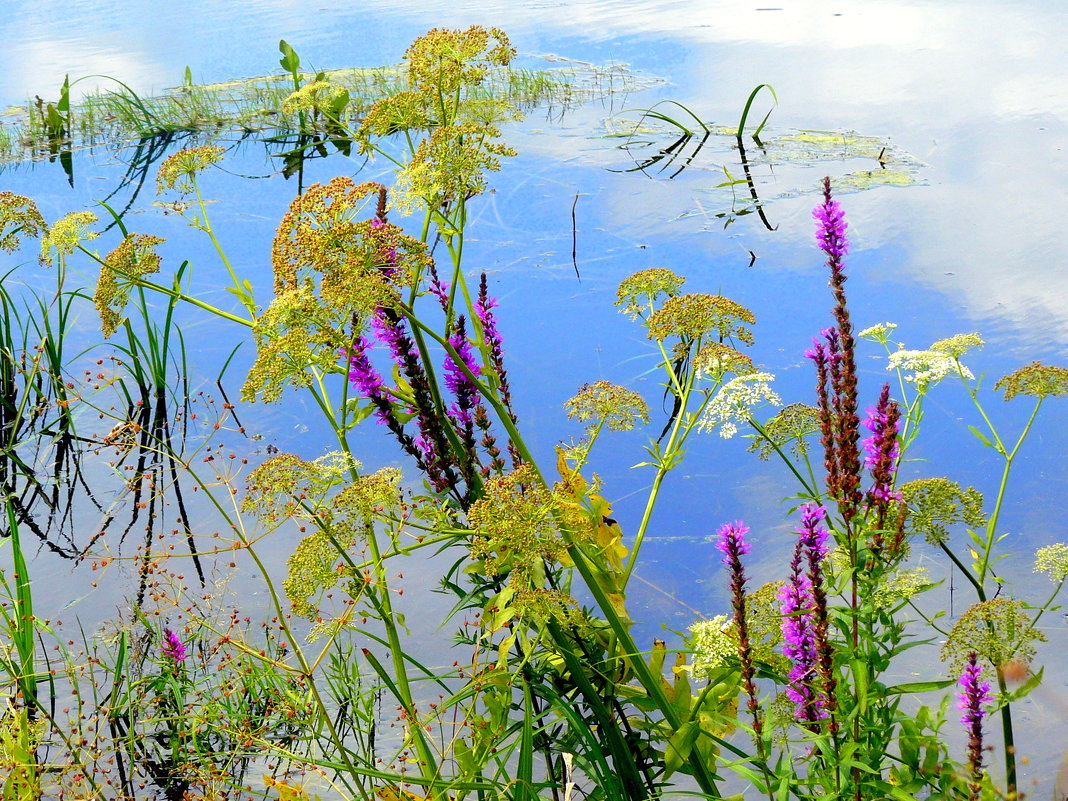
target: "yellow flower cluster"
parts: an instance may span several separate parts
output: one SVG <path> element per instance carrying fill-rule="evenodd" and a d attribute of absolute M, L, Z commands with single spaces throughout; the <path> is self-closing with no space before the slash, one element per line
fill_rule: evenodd
<path fill-rule="evenodd" d="M 986 520 L 983 510 L 983 494 L 971 487 L 963 490 L 960 485 L 946 478 L 929 478 L 909 482 L 900 487 L 903 500 L 908 508 L 908 531 L 913 534 L 922 534 L 929 543 L 936 544 L 945 542 L 949 536 L 949 526 L 962 523 L 973 529 L 982 527 Z"/>
<path fill-rule="evenodd" d="M 677 296 L 686 279 L 665 268 L 650 268 L 633 274 L 621 282 L 617 290 L 615 305 L 624 307 L 620 310 L 634 319 L 653 306 L 662 296 L 671 297 Z"/>
<path fill-rule="evenodd" d="M 336 101 L 347 94 L 347 90 L 327 81 L 316 80 L 305 84 L 286 98 L 281 105 L 281 112 L 288 114 L 295 114 L 301 112 L 321 111 L 328 108 Z"/>
<path fill-rule="evenodd" d="M 647 424 L 649 420 L 649 408 L 638 393 L 607 381 L 601 380 L 583 386 L 577 394 L 564 403 L 569 418 L 591 423 L 591 429 L 601 424 L 613 431 L 624 431 L 633 429 L 638 423 Z"/>
<path fill-rule="evenodd" d="M 422 140 L 409 163 L 398 175 L 392 207 L 403 214 L 410 214 L 420 200 L 433 209 L 450 206 L 485 192 L 487 185 L 485 173 L 500 170 L 500 157 L 515 156 L 515 151 L 503 143 L 491 141 L 501 134 L 495 126 L 466 122 L 434 129 L 428 137 Z"/>
<path fill-rule="evenodd" d="M 427 95 L 439 95 L 447 97 L 459 91 L 462 86 L 480 85 L 491 68 L 508 66 L 516 52 L 503 30 L 475 25 L 465 30 L 433 29 L 413 42 L 403 56 L 408 63 L 409 82 L 412 87 Z"/>
<path fill-rule="evenodd" d="M 128 234 L 117 247 L 106 256 L 103 262 L 94 296 L 94 301 L 101 319 L 101 326 L 105 338 L 110 337 L 124 321 L 124 313 L 132 286 L 142 277 L 159 271 L 161 258 L 154 250 L 166 240 L 156 236 L 141 234 Z"/>
<path fill-rule="evenodd" d="M 538 480 L 535 470 L 530 465 L 522 465 L 510 474 L 489 479 L 485 484 L 483 496 L 471 506 L 468 512 L 468 521 L 472 529 L 471 554 L 486 575 L 494 577 L 510 575 L 518 590 L 542 589 L 545 583 L 545 564 L 557 562 L 565 555 L 566 545 L 554 516 L 560 503 Z"/>
<path fill-rule="evenodd" d="M 753 344 L 754 338 L 748 326 L 755 323 L 755 317 L 749 309 L 726 297 L 701 293 L 692 293 L 670 297 L 648 320 L 648 338 L 662 341 L 673 335 L 688 340 L 711 334 L 722 340 L 735 338 L 746 344 Z"/>
<path fill-rule="evenodd" d="M 1051 366 L 1035 361 L 1000 379 L 995 385 L 995 389 L 1003 389 L 1006 402 L 1019 394 L 1040 398 L 1062 396 L 1068 395 L 1068 368 L 1057 366 Z"/>
<path fill-rule="evenodd" d="M 7 191 L 0 191 L 0 249 L 11 254 L 21 246 L 21 235 L 37 237 L 47 230 L 47 226 L 34 201 L 24 196 Z"/>
<path fill-rule="evenodd" d="M 98 221 L 98 216 L 88 211 L 81 211 L 68 214 L 53 224 L 46 235 L 41 239 L 41 249 L 40 262 L 47 265 L 56 256 L 70 256 L 81 242 L 96 238 L 98 233 L 87 230 L 89 226 Z"/>
<path fill-rule="evenodd" d="M 358 219 L 385 190 L 379 183 L 356 183 L 341 175 L 324 184 L 314 184 L 294 200 L 280 222 L 272 246 L 275 298 L 259 318 L 254 329 L 258 355 L 241 392 L 245 400 L 277 401 L 285 385 L 306 386 L 312 379 L 310 370 L 336 371 L 340 353 L 348 347 L 369 316 L 379 308 L 393 308 L 399 301 L 399 291 L 430 267 L 431 258 L 425 244 L 403 233 L 402 229 L 378 218 Z"/>
<path fill-rule="evenodd" d="M 764 435 L 757 434 L 747 449 L 750 453 L 755 451 L 761 460 L 767 460 L 775 450 L 775 446 L 781 448 L 789 444 L 793 453 L 800 458 L 804 458 L 808 450 L 805 438 L 820 432 L 819 411 L 816 407 L 798 403 L 785 406 L 763 425 Z"/>
<path fill-rule="evenodd" d="M 980 660 L 996 668 L 1015 661 L 1028 665 L 1036 652 L 1035 642 L 1044 642 L 1047 638 L 1041 631 L 1032 625 L 1023 601 L 1006 598 L 997 598 L 975 604 L 964 613 L 952 628 L 941 652 L 942 661 L 951 662 L 950 675 L 960 675 L 969 653 L 975 652 Z"/>
<path fill-rule="evenodd" d="M 713 380 L 720 380 L 727 374 L 732 373 L 739 375 L 755 372 L 756 369 L 751 358 L 732 347 L 719 341 L 714 341 L 703 344 L 693 360 L 693 366 L 697 374 Z"/>
<path fill-rule="evenodd" d="M 190 194 L 195 191 L 194 178 L 197 173 L 222 160 L 225 150 L 219 146 L 207 145 L 180 150 L 168 157 L 161 165 L 157 173 L 157 194 L 162 194 L 165 190 L 172 189 L 181 194 Z"/>

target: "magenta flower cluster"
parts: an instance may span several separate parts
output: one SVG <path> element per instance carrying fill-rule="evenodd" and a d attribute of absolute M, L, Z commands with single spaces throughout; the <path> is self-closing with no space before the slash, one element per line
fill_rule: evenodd
<path fill-rule="evenodd" d="M 715 546 L 724 554 L 722 562 L 733 569 L 740 564 L 740 557 L 750 552 L 751 546 L 745 539 L 745 535 L 749 532 L 749 528 L 740 521 L 733 523 L 724 524 L 717 532 L 718 539 Z"/>
<path fill-rule="evenodd" d="M 845 215 L 839 203 L 831 198 L 828 190 L 822 203 L 813 210 L 813 216 L 817 222 L 816 236 L 818 245 L 832 260 L 839 261 L 848 253 L 848 242 L 845 235 L 848 224 L 845 219 Z"/>
<path fill-rule="evenodd" d="M 782 616 L 783 652 L 793 665 L 788 677 L 790 684 L 786 691 L 787 696 L 795 705 L 795 715 L 799 721 L 811 723 L 827 717 L 827 695 L 821 680 L 817 605 L 822 595 L 816 592 L 813 577 L 820 583 L 819 567 L 828 552 L 826 542 L 829 534 L 823 523 L 827 512 L 822 506 L 806 504 L 801 507 L 802 521 L 798 534 L 788 583 L 778 591 Z"/>
<path fill-rule="evenodd" d="M 889 385 L 885 384 L 876 406 L 869 409 L 864 425 L 872 435 L 864 439 L 865 465 L 869 470 L 874 483 L 868 494 L 868 502 L 884 506 L 891 501 L 901 500 L 901 495 L 893 489 L 900 449 L 898 438 L 899 430 L 900 410 L 896 403 L 890 399 Z"/>
<path fill-rule="evenodd" d="M 169 628 L 164 629 L 163 643 L 160 649 L 160 654 L 164 659 L 174 663 L 179 663 L 184 661 L 188 655 L 186 647 L 181 640 L 177 633 Z"/>
<path fill-rule="evenodd" d="M 981 680 L 983 666 L 979 664 L 976 652 L 970 652 L 965 667 L 958 682 L 963 691 L 958 694 L 957 709 L 964 712 L 961 718 L 961 723 L 970 731 L 976 726 L 980 726 L 985 713 L 984 705 L 992 704 L 993 700 L 990 690 L 990 683 Z"/>
<path fill-rule="evenodd" d="M 993 702 L 990 690 L 990 685 L 981 679 L 983 668 L 978 663 L 977 653 L 973 651 L 969 655 L 958 683 L 962 690 L 958 695 L 957 708 L 965 713 L 961 716 L 961 722 L 968 734 L 967 757 L 968 758 L 970 799 L 978 799 L 983 773 L 982 757 L 983 753 L 983 743 L 982 722 L 986 711 L 983 707 Z"/>
<path fill-rule="evenodd" d="M 457 319 L 453 332 L 449 338 L 449 343 L 459 357 L 459 361 L 450 354 L 446 355 L 444 363 L 444 382 L 456 400 L 449 408 L 450 414 L 463 429 L 470 429 L 473 424 L 472 411 L 479 401 L 479 393 L 475 384 L 465 371 L 464 367 L 474 376 L 480 375 L 480 367 L 475 358 L 466 334 L 465 319 L 462 314 Z"/>

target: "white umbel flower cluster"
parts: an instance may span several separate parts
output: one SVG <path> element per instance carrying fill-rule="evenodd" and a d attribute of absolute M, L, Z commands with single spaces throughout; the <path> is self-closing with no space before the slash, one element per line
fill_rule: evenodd
<path fill-rule="evenodd" d="M 732 626 L 726 615 L 719 615 L 711 619 L 696 622 L 690 626 L 690 645 L 693 650 L 691 669 L 694 676 L 698 678 L 707 678 L 726 661 L 737 654 L 737 636 L 732 631 Z"/>
<path fill-rule="evenodd" d="M 765 403 L 779 406 L 782 402 L 780 397 L 769 387 L 774 378 L 772 374 L 764 372 L 756 372 L 735 377 L 723 385 L 707 406 L 698 423 L 698 428 L 704 431 L 710 431 L 719 425 L 719 435 L 724 438 L 731 438 L 738 432 L 738 423 L 745 423 L 750 419 L 752 411 Z"/>
<path fill-rule="evenodd" d="M 857 335 L 858 338 L 868 339 L 885 344 L 888 340 L 891 333 L 898 327 L 896 323 L 890 322 L 883 322 L 862 330 Z"/>
<path fill-rule="evenodd" d="M 924 392 L 932 385 L 939 382 L 948 375 L 955 373 L 967 380 L 974 380 L 974 376 L 968 368 L 951 356 L 944 353 L 931 350 L 911 350 L 901 349 L 890 354 L 887 370 L 893 371 L 912 371 L 904 376 L 905 380 L 916 385 L 919 392 Z"/>

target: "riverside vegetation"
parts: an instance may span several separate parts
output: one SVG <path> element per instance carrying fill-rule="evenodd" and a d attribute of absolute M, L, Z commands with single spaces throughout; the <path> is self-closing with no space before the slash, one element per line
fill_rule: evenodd
<path fill-rule="evenodd" d="M 197 179 L 224 159 L 224 148 L 205 144 L 173 153 L 159 168 L 156 187 L 168 206 L 213 243 L 235 299 L 228 309 L 202 299 L 187 262 L 165 271 L 156 234 L 128 231 L 117 214 L 104 256 L 95 247 L 102 220 L 86 210 L 47 222 L 29 197 L 0 193 L 0 246 L 10 252 L 35 236 L 55 289 L 26 301 L 4 291 L 2 398 L 6 524 L 0 663 L 3 669 L 0 771 L 4 799 L 265 798 L 622 800 L 670 797 L 800 799 L 986 799 L 1019 797 L 1012 710 L 1043 678 L 1031 664 L 1043 617 L 1068 576 L 1068 544 L 1048 544 L 1036 553 L 1035 569 L 1052 579 L 1046 599 L 1018 599 L 997 572 L 1011 472 L 1045 403 L 1068 394 L 1068 369 L 1033 362 L 993 385 L 1007 400 L 1034 404 L 1026 428 L 1012 436 L 1001 430 L 964 358 L 983 341 L 966 333 L 916 351 L 897 348 L 891 323 L 855 333 L 846 300 L 846 220 L 827 179 L 816 211 L 817 239 L 829 272 L 831 319 L 809 350 L 816 396 L 785 406 L 746 351 L 758 331 L 753 313 L 735 299 L 684 288 L 684 277 L 659 267 L 623 279 L 616 302 L 656 347 L 671 411 L 638 466 L 652 477 L 641 519 L 617 521 L 606 488 L 591 471 L 602 437 L 653 421 L 643 397 L 604 380 L 582 386 L 565 407 L 583 435 L 540 461 L 528 446 L 512 395 L 498 305 L 488 278 L 464 268 L 468 211 L 512 153 L 497 127 L 518 113 L 505 97 L 480 91 L 507 68 L 515 52 L 501 30 L 432 30 L 406 51 L 406 88 L 382 98 L 356 119 L 345 113 L 349 93 L 326 74 L 295 84 L 285 104 L 306 129 L 395 165 L 391 185 L 336 178 L 301 191 L 282 219 L 271 247 L 274 287 L 254 287 L 227 258 Z M 683 464 L 690 437 L 743 431 L 760 458 L 777 458 L 796 479 L 796 546 L 781 581 L 754 588 L 746 578 L 747 526 L 726 520 L 716 535 L 732 604 L 722 615 L 695 621 L 681 647 L 637 640 L 626 601 L 662 485 Z M 24 558 L 36 508 L 62 513 L 68 501 L 35 466 L 70 474 L 81 446 L 112 454 L 142 524 L 185 484 L 207 498 L 219 520 L 212 533 L 193 526 L 184 507 L 174 532 L 148 532 L 133 559 L 139 585 L 124 619 L 106 631 L 68 640 L 57 623 L 34 616 L 33 566 Z M 210 443 L 219 431 L 238 428 L 235 404 L 189 394 L 182 385 L 185 343 L 172 317 L 181 303 L 220 318 L 256 346 L 256 360 L 240 388 L 242 415 L 302 393 L 337 438 L 330 453 L 274 453 L 255 465 Z M 898 485 L 897 468 L 923 430 L 925 398 L 938 382 L 953 382 L 975 402 L 975 436 L 1002 460 L 1003 478 L 993 501 L 940 476 Z M 426 663 L 405 622 L 401 598 L 412 561 L 440 567 L 440 619 L 446 667 Z M 185 581 L 225 565 L 233 554 L 258 573 L 272 609 L 262 621 Z M 913 555 L 931 547 L 946 555 L 974 598 L 954 621 L 922 603 L 934 586 Z M 113 351 L 83 376 L 62 345 L 74 310 L 94 303 Z M 403 468 L 363 466 L 348 442 L 356 426 L 371 426 L 396 443 Z M 860 337 L 885 345 L 895 382 L 861 388 L 855 360 Z M 912 684 L 889 679 L 910 648 L 940 641 L 942 662 Z M 100 266 L 95 291 L 66 286 L 73 258 Z M 267 538 L 300 531 L 285 566 L 263 557 Z M 208 444 L 185 447 L 204 418 Z"/>

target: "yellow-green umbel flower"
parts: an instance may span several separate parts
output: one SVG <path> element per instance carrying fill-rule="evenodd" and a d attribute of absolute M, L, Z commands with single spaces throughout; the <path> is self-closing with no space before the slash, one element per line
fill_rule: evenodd
<path fill-rule="evenodd" d="M 775 450 L 775 446 L 782 448 L 788 444 L 793 453 L 800 458 L 804 458 L 808 450 L 806 438 L 820 432 L 819 411 L 817 407 L 798 403 L 785 406 L 763 425 L 763 435 L 757 433 L 747 450 L 756 453 L 761 460 L 767 460 Z"/>
<path fill-rule="evenodd" d="M 930 347 L 931 351 L 943 353 L 955 359 L 959 359 L 962 355 L 975 348 L 982 347 L 986 342 L 976 333 L 960 334 L 934 342 Z"/>
<path fill-rule="evenodd" d="M 949 537 L 949 526 L 962 523 L 973 529 L 981 528 L 987 522 L 983 510 L 983 494 L 971 487 L 963 490 L 959 484 L 946 478 L 929 478 L 909 482 L 898 488 L 908 509 L 908 520 L 907 527 L 910 533 L 923 535 L 929 543 L 938 544 L 946 542 Z"/>
<path fill-rule="evenodd" d="M 437 124 L 428 107 L 426 98 L 420 92 L 409 90 L 385 97 L 375 102 L 368 111 L 355 135 L 360 144 L 360 153 L 370 152 L 372 138 L 379 138 L 405 131 L 411 132 L 429 130 Z"/>
<path fill-rule="evenodd" d="M 471 554 L 486 575 L 496 577 L 510 574 L 518 589 L 541 589 L 544 585 L 544 566 L 560 560 L 565 553 L 567 546 L 560 532 L 554 513 L 560 510 L 559 501 L 540 482 L 534 469 L 528 465 L 522 465 L 510 474 L 489 479 L 485 484 L 483 496 L 471 506 L 468 512 L 468 521 L 472 529 Z"/>
<path fill-rule="evenodd" d="M 124 321 L 124 311 L 129 299 L 130 291 L 140 278 L 159 271 L 161 258 L 154 250 L 166 240 L 156 236 L 141 234 L 129 234 L 103 261 L 94 297 L 94 301 L 101 319 L 102 328 L 105 338 L 110 337 Z"/>
<path fill-rule="evenodd" d="M 193 181 L 197 173 L 216 163 L 222 161 L 225 149 L 219 146 L 205 145 L 199 147 L 184 149 L 169 156 L 161 165 L 157 173 L 157 194 L 161 194 L 165 191 L 171 189 L 181 194 L 191 194 L 196 190 Z"/>
<path fill-rule="evenodd" d="M 37 237 L 47 230 L 47 226 L 34 201 L 24 196 L 3 190 L 0 194 L 0 249 L 11 254 L 21 246 L 21 235 Z"/>
<path fill-rule="evenodd" d="M 328 81 L 312 81 L 305 84 L 286 98 L 281 105 L 282 112 L 286 114 L 295 114 L 301 112 L 321 111 L 329 107 L 336 101 L 347 94 L 347 90 L 343 87 L 333 84 Z"/>
<path fill-rule="evenodd" d="M 1068 575 L 1068 544 L 1062 543 L 1055 543 L 1038 549 L 1035 555 L 1034 572 L 1043 573 L 1056 582 L 1063 581 Z"/>
<path fill-rule="evenodd" d="M 687 339 L 694 339 L 708 335 L 723 340 L 736 339 L 746 344 L 753 344 L 754 338 L 749 326 L 755 323 L 755 317 L 749 309 L 726 297 L 701 293 L 692 293 L 670 297 L 650 318 L 648 324 L 648 338 L 662 341 L 672 336 Z"/>
<path fill-rule="evenodd" d="M 617 290 L 615 305 L 622 307 L 620 311 L 635 319 L 648 310 L 662 297 L 675 297 L 686 280 L 667 268 L 650 268 L 635 273 L 622 281 Z"/>
<path fill-rule="evenodd" d="M 969 653 L 975 652 L 980 660 L 997 668 L 1013 662 L 1029 665 L 1036 652 L 1035 643 L 1046 641 L 1046 636 L 1038 629 L 1031 625 L 1031 620 L 1022 601 L 1006 598 L 996 598 L 988 601 L 975 604 L 965 612 L 952 628 L 941 652 L 941 660 L 951 663 L 950 672 L 955 675 L 962 670 Z"/>
<path fill-rule="evenodd" d="M 995 385 L 995 389 L 1003 389 L 1007 401 L 1018 395 L 1027 395 L 1041 399 L 1052 397 L 1068 395 L 1068 367 L 1048 366 L 1036 361 L 1000 379 Z"/>
<path fill-rule="evenodd" d="M 486 28 L 476 25 L 464 30 L 433 29 L 413 42 L 403 56 L 408 63 L 410 86 L 424 94 L 448 98 L 465 86 L 476 86 L 482 82 L 491 68 L 508 66 L 516 52 L 505 33 L 498 28 Z"/>
<path fill-rule="evenodd" d="M 703 344 L 693 359 L 693 368 L 698 376 L 717 382 L 730 373 L 741 375 L 756 372 L 752 359 L 729 345 L 718 341 L 713 341 Z"/>
<path fill-rule="evenodd" d="M 501 133 L 495 126 L 465 122 L 452 125 L 435 128 L 429 136 L 421 141 L 410 161 L 397 177 L 391 208 L 403 214 L 410 214 L 421 200 L 430 210 L 450 206 L 485 192 L 488 186 L 486 172 L 500 171 L 500 158 L 517 155 L 515 151 L 503 143 L 495 141 Z"/>
<path fill-rule="evenodd" d="M 288 575 L 282 584 L 284 593 L 291 603 L 294 614 L 313 620 L 317 617 L 319 610 L 311 601 L 312 596 L 335 586 L 341 576 L 337 568 L 341 557 L 331 533 L 325 529 L 319 529 L 302 538 L 287 561 Z"/>
<path fill-rule="evenodd" d="M 649 410 L 647 405 L 638 393 L 607 381 L 601 380 L 583 386 L 578 393 L 564 403 L 569 418 L 591 423 L 591 428 L 602 425 L 613 431 L 624 431 L 633 429 L 639 422 L 645 424 L 649 422 Z"/>
<path fill-rule="evenodd" d="M 41 239 L 41 248 L 40 263 L 49 264 L 55 256 L 69 257 L 82 242 L 96 238 L 98 233 L 87 230 L 89 226 L 98 221 L 97 215 L 88 211 L 81 211 L 68 214 L 53 224 L 46 235 Z"/>

